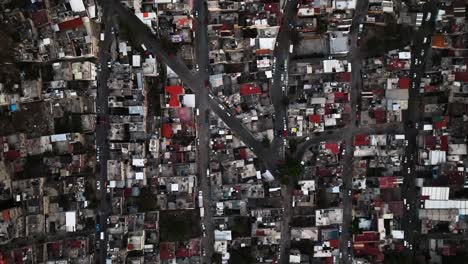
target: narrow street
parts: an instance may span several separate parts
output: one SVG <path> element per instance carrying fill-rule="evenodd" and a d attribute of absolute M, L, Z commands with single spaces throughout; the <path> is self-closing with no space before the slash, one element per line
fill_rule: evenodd
<path fill-rule="evenodd" d="M 342 162 L 343 164 L 343 183 L 341 191 L 343 211 L 343 217 L 342 232 L 340 235 L 340 253 L 342 253 L 341 263 L 349 264 L 353 262 L 352 238 L 351 227 L 353 216 L 353 193 L 352 188 L 354 161 L 353 155 L 354 151 L 354 136 L 356 133 L 357 127 L 356 123 L 357 119 L 356 114 L 358 110 L 358 98 L 362 89 L 362 78 L 361 74 L 362 58 L 358 43 L 358 31 L 359 25 L 364 19 L 367 13 L 368 7 L 368 0 L 364 1 L 358 1 L 357 3 L 352 25 L 350 30 L 349 37 L 351 44 L 348 59 L 351 64 L 351 88 L 350 97 L 351 111 L 348 126 L 351 133 L 344 133 L 343 142 L 345 145 L 345 155 Z"/>
<path fill-rule="evenodd" d="M 285 149 L 283 138 L 284 140 L 287 136 L 288 130 L 287 105 L 285 101 L 288 95 L 288 69 L 290 53 L 289 52 L 289 48 L 291 44 L 291 34 L 294 29 L 291 25 L 295 25 L 294 19 L 297 11 L 297 0 L 292 0 L 287 2 L 283 12 L 283 20 L 276 41 L 276 46 L 274 52 L 273 64 L 274 64 L 272 83 L 271 88 L 269 92 L 275 112 L 274 123 L 274 130 L 275 136 L 272 145 L 272 152 L 275 156 L 271 158 L 275 161 L 284 159 Z M 286 131 L 286 137 L 282 134 Z"/>
<path fill-rule="evenodd" d="M 97 90 L 96 107 L 98 119 L 96 126 L 96 141 L 97 155 L 99 155 L 99 179 L 101 188 L 100 190 L 100 201 L 98 211 L 98 216 L 100 227 L 100 232 L 104 232 L 104 239 L 100 240 L 99 251 L 99 263 L 106 263 L 107 251 L 107 243 L 108 237 L 106 233 L 107 229 L 107 218 L 111 211 L 110 202 L 107 196 L 107 191 L 104 183 L 107 182 L 107 161 L 109 158 L 109 146 L 107 138 L 109 130 L 109 125 L 107 121 L 109 117 L 108 98 L 109 92 L 107 84 L 107 80 L 109 76 L 110 70 L 108 64 L 111 58 L 110 48 L 113 40 L 112 30 L 112 26 L 113 9 L 110 1 L 104 0 L 101 4 L 102 8 L 104 25 L 104 41 L 101 41 L 99 47 L 98 61 L 101 70 L 98 72 L 97 81 Z M 96 239 L 100 239 L 100 235 L 98 232 L 96 235 Z"/>
<path fill-rule="evenodd" d="M 202 263 L 210 263 L 214 250 L 214 232 L 213 217 L 211 208 L 211 189 L 208 171 L 209 171 L 210 150 L 210 130 L 208 121 L 209 119 L 209 108 L 208 99 L 209 87 L 198 91 L 196 99 L 196 103 L 199 115 L 197 118 L 197 160 L 199 180 L 199 186 L 203 193 L 203 199 L 204 217 L 202 220 L 204 232 L 202 243 L 202 247 L 204 251 L 202 258 Z M 207 6 L 205 1 L 194 1 L 193 12 L 195 19 L 195 58 L 197 66 L 199 78 L 208 84 L 209 76 L 209 51 L 207 26 L 204 22 L 207 18 L 208 13 Z"/>
<path fill-rule="evenodd" d="M 291 31 L 294 30 L 293 25 L 295 24 L 294 19 L 297 12 L 297 0 L 286 1 L 283 11 L 283 18 L 276 41 L 276 45 L 273 58 L 274 64 L 272 84 L 270 91 L 270 96 L 275 110 L 274 127 L 274 139 L 272 143 L 268 164 L 274 164 L 279 160 L 285 160 L 285 150 L 287 147 L 285 144 L 288 132 L 287 105 L 284 100 L 288 94 L 288 69 L 290 52 L 289 47 L 291 44 Z M 289 255 L 291 240 L 291 236 L 290 225 L 292 213 L 292 202 L 293 180 L 289 184 L 281 186 L 282 199 L 283 203 L 283 210 L 281 236 L 281 240 L 279 256 L 279 263 L 289 263 Z"/>
<path fill-rule="evenodd" d="M 404 217 L 404 221 L 405 239 L 412 247 L 412 251 L 409 247 L 405 248 L 405 252 L 409 258 L 409 260 L 412 264 L 414 254 L 417 250 L 419 241 L 419 232 L 420 228 L 417 213 L 419 206 L 417 199 L 417 193 L 415 185 L 415 181 L 417 174 L 416 169 L 418 148 L 417 141 L 418 130 L 415 125 L 422 120 L 420 105 L 422 104 L 419 89 L 422 76 L 425 70 L 426 57 L 421 55 L 422 50 L 425 55 L 430 47 L 430 42 L 424 43 L 423 39 L 426 38 L 430 39 L 433 33 L 434 25 L 434 20 L 437 14 L 437 5 L 436 1 L 432 1 L 423 6 L 424 19 L 421 26 L 414 36 L 413 41 L 410 76 L 412 85 L 409 94 L 409 101 L 407 113 L 403 121 L 407 127 L 405 135 L 408 142 L 404 159 L 404 164 L 403 173 L 405 180 L 403 185 L 404 197 L 409 205 L 411 210 L 405 212 Z M 430 11 L 432 19 L 426 22 L 426 17 Z M 421 62 L 419 65 L 414 62 L 418 58 Z"/>

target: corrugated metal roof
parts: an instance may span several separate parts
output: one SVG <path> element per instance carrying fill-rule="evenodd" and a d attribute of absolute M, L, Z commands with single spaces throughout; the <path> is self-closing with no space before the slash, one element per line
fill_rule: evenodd
<path fill-rule="evenodd" d="M 448 200 L 449 198 L 450 187 L 423 187 L 421 191 L 421 195 L 424 196 L 428 196 L 430 200 Z"/>

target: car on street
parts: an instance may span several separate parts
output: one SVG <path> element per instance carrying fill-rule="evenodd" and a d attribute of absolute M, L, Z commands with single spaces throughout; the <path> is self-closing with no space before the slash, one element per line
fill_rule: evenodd
<path fill-rule="evenodd" d="M 428 11 L 427 16 L 425 20 L 428 21 L 431 19 L 431 12 L 430 14 Z"/>
<path fill-rule="evenodd" d="M 96 186 L 97 190 L 100 190 L 101 187 L 100 182 L 101 181 L 96 181 Z"/>

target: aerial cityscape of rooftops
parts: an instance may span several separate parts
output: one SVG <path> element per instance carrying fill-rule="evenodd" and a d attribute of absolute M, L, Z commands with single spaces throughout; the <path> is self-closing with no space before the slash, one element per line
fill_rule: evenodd
<path fill-rule="evenodd" d="M 0 0 L 0 264 L 276 264 L 468 263 L 468 16 L 466 0 L 58 0 Z"/>

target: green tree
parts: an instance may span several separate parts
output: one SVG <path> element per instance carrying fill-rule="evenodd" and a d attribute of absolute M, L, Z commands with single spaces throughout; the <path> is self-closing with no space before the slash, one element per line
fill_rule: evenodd
<path fill-rule="evenodd" d="M 300 163 L 300 161 L 294 158 L 287 154 L 286 158 L 285 163 L 281 169 L 282 175 L 281 173 L 280 181 L 282 184 L 287 185 L 291 183 L 292 180 L 294 184 L 297 181 L 299 177 L 303 172 L 303 167 Z"/>
<path fill-rule="evenodd" d="M 268 148 L 270 146 L 270 142 L 269 138 L 265 135 L 262 139 L 262 143 L 264 147 Z"/>
<path fill-rule="evenodd" d="M 164 35 L 160 37 L 160 42 L 163 48 L 169 52 L 171 54 L 177 54 L 181 47 L 179 44 L 174 43 L 170 40 L 169 36 Z"/>

